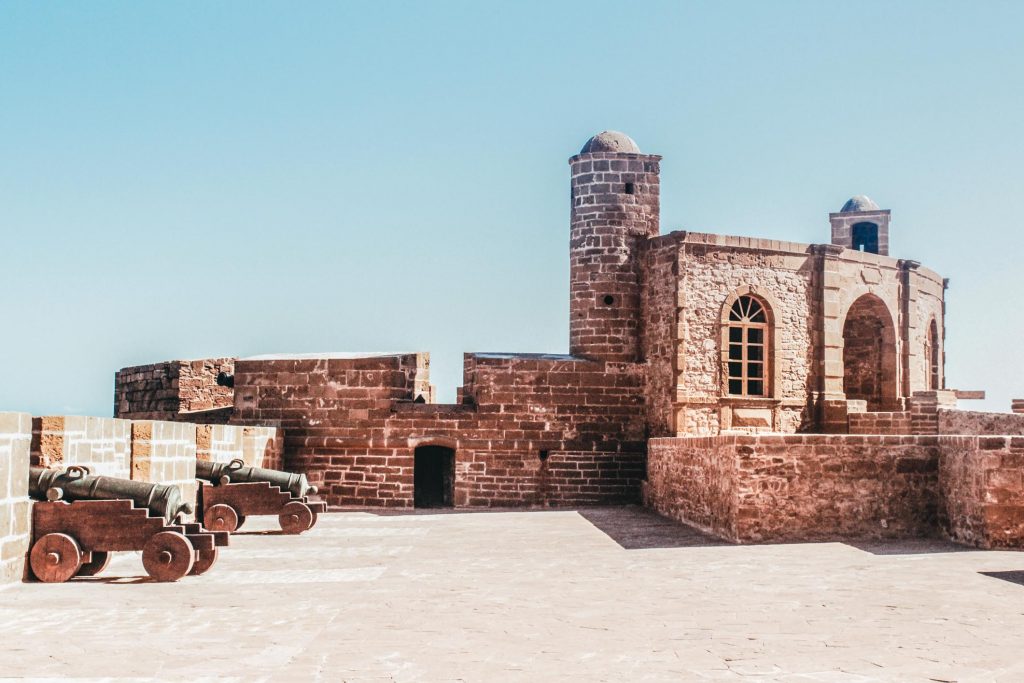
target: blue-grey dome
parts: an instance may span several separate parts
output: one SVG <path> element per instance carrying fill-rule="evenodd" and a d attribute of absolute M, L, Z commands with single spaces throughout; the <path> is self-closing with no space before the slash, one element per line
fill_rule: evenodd
<path fill-rule="evenodd" d="M 581 150 L 581 153 L 603 152 L 624 153 L 639 153 L 640 151 L 636 143 L 626 134 L 616 131 L 604 131 L 595 135 L 588 140 Z"/>
<path fill-rule="evenodd" d="M 843 206 L 839 213 L 874 211 L 879 210 L 879 206 L 871 199 L 865 195 L 856 195 L 847 201 Z"/>

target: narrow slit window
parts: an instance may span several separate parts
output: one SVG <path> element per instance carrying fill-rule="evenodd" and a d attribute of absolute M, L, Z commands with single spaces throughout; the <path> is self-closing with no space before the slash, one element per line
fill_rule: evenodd
<path fill-rule="evenodd" d="M 767 351 L 768 329 L 768 318 L 764 305 L 754 297 L 747 295 L 738 298 L 730 309 L 728 324 L 728 342 L 727 385 L 729 395 L 758 397 L 767 396 L 768 356 Z"/>

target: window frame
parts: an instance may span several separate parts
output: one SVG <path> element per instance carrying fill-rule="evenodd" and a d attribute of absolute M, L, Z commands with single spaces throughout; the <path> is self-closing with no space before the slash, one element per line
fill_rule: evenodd
<path fill-rule="evenodd" d="M 755 401 L 774 398 L 775 389 L 775 338 L 773 309 L 766 297 L 748 287 L 728 297 L 721 314 L 721 385 L 723 398 L 734 400 L 750 400 Z M 751 393 L 751 382 L 761 382 L 761 393 Z M 760 364 L 760 376 L 753 375 L 749 370 Z M 740 382 L 739 393 L 733 391 L 735 382 Z M 751 354 L 754 348 L 760 348 L 759 353 Z M 760 336 L 760 343 L 753 340 Z M 735 357 L 738 348 L 740 357 Z M 737 364 L 740 372 L 735 372 Z"/>

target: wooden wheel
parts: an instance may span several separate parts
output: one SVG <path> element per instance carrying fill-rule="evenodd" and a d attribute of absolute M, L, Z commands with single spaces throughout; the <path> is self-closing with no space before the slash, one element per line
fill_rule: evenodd
<path fill-rule="evenodd" d="M 191 575 L 201 575 L 211 568 L 218 558 L 218 550 L 215 546 L 212 550 L 200 550 L 195 552 L 197 556 L 190 572 Z"/>
<path fill-rule="evenodd" d="M 316 524 L 318 520 L 318 513 L 315 511 L 311 510 L 312 520 L 309 528 L 311 528 L 316 525 Z"/>
<path fill-rule="evenodd" d="M 232 532 L 236 531 L 239 525 L 239 516 L 236 510 L 230 506 L 225 504 L 215 504 L 206 510 L 203 515 L 203 526 L 207 529 L 213 531 L 223 531 Z"/>
<path fill-rule="evenodd" d="M 76 576 L 93 576 L 105 570 L 109 564 L 110 560 L 110 552 L 106 551 L 92 551 L 92 559 L 88 562 L 82 564 Z"/>
<path fill-rule="evenodd" d="M 309 507 L 302 503 L 297 501 L 292 501 L 285 504 L 279 516 L 279 522 L 284 533 L 289 534 L 298 534 L 309 529 L 313 521 L 313 514 Z"/>
<path fill-rule="evenodd" d="M 246 516 L 241 514 L 237 514 L 238 520 L 237 524 L 235 529 L 236 531 L 242 527 L 245 522 L 246 518 Z"/>
<path fill-rule="evenodd" d="M 40 538 L 33 546 L 30 553 L 30 565 L 32 572 L 41 582 L 56 583 L 67 581 L 77 573 L 82 565 L 82 552 L 80 547 L 73 537 L 62 533 L 49 533 Z"/>
<path fill-rule="evenodd" d="M 175 581 L 187 575 L 192 569 L 195 557 L 195 551 L 190 541 L 182 534 L 170 531 L 164 531 L 153 535 L 146 543 L 143 549 L 142 556 L 143 565 L 150 576 L 157 581 Z"/>

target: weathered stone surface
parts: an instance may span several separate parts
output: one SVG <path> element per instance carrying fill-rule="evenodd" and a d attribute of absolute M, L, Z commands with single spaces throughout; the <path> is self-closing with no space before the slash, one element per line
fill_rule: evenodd
<path fill-rule="evenodd" d="M 32 419 L 27 413 L 0 413 L 0 588 L 22 580 L 25 572 L 27 554 L 29 549 L 30 505 L 28 498 L 28 483 L 30 452 L 32 436 Z"/>

